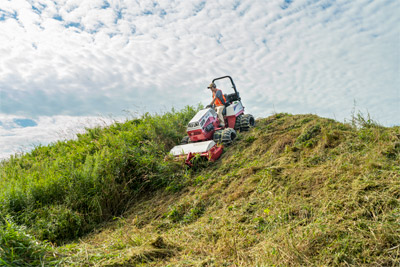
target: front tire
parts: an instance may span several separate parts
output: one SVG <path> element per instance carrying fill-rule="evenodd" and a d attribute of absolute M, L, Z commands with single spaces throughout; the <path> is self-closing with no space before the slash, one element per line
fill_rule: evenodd
<path fill-rule="evenodd" d="M 228 146 L 233 142 L 237 135 L 235 130 L 232 128 L 225 128 L 222 133 L 222 137 L 221 141 L 223 145 Z"/>
<path fill-rule="evenodd" d="M 219 143 L 223 142 L 222 141 L 222 136 L 223 130 L 218 130 L 214 132 L 213 137 L 213 141 L 218 144 Z"/>

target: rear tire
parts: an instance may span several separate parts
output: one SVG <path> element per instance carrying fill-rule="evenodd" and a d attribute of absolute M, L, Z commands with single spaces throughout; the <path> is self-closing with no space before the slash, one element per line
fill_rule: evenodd
<path fill-rule="evenodd" d="M 234 129 L 237 131 L 241 130 L 240 129 L 241 124 L 241 120 L 243 116 L 242 114 L 237 117 L 236 118 Z"/>
<path fill-rule="evenodd" d="M 218 144 L 219 143 L 223 142 L 222 141 L 222 136 L 223 130 L 218 130 L 214 132 L 213 137 L 213 141 Z"/>
<path fill-rule="evenodd" d="M 240 124 L 240 130 L 243 131 L 247 131 L 255 126 L 255 120 L 253 116 L 254 115 L 248 114 L 244 114 L 241 119 Z"/>
<path fill-rule="evenodd" d="M 236 131 L 232 128 L 227 128 L 223 130 L 222 135 L 222 140 L 221 140 L 223 145 L 228 146 L 233 142 L 237 135 L 236 136 Z"/>

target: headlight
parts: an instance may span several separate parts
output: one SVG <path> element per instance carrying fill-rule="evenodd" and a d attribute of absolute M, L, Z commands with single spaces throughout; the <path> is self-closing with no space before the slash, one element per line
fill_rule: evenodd
<path fill-rule="evenodd" d="M 192 128 L 200 126 L 199 125 L 199 123 L 197 122 L 193 122 L 188 124 L 188 128 Z"/>

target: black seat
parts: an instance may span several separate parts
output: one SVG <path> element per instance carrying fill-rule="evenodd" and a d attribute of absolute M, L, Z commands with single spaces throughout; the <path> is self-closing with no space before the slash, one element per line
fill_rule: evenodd
<path fill-rule="evenodd" d="M 224 108 L 222 112 L 222 115 L 225 116 L 226 116 L 226 107 L 227 107 L 232 103 L 230 99 L 230 95 L 224 94 L 226 101 L 225 107 Z"/>
<path fill-rule="evenodd" d="M 237 101 L 240 100 L 240 96 L 239 98 L 238 94 L 234 93 L 230 93 L 232 94 L 226 95 L 227 101 L 228 102 L 231 104 L 233 101 Z M 229 102 L 228 100 L 229 97 Z"/>

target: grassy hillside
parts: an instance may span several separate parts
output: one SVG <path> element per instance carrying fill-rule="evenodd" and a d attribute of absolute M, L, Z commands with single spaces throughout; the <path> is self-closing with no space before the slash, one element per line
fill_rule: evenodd
<path fill-rule="evenodd" d="M 145 114 L 142 118 L 120 123 L 116 123 L 106 128 L 88 129 L 86 134 L 79 134 L 77 140 L 61 141 L 48 146 L 38 147 L 30 153 L 2 162 L 0 168 L 0 230 L 7 233 L 17 232 L 19 237 L 15 243 L 12 239 L 4 238 L 1 242 L 0 253 L 1 263 L 15 265 L 15 257 L 21 257 L 19 264 L 32 264 L 32 259 L 39 261 L 44 257 L 41 253 L 34 255 L 21 253 L 14 255 L 21 242 L 36 244 L 36 240 L 24 238 L 30 235 L 40 240 L 47 240 L 55 244 L 60 244 L 77 238 L 99 227 L 100 224 L 124 213 L 139 196 L 163 188 L 184 173 L 180 164 L 162 161 L 170 148 L 181 138 L 187 123 L 194 115 L 196 110 L 190 106 L 179 112 L 170 112 L 163 115 L 153 115 Z"/>
<path fill-rule="evenodd" d="M 12 265 L 43 262 L 47 264 L 109 266 L 224 266 L 315 265 L 395 266 L 400 264 L 400 127 L 385 128 L 359 116 L 349 125 L 311 115 L 278 114 L 258 121 L 255 129 L 245 133 L 240 133 L 234 145 L 226 149 L 220 160 L 212 164 L 203 164 L 200 168 L 188 169 L 177 163 L 163 160 L 166 153 L 179 140 L 195 110 L 189 108 L 159 116 L 148 116 L 104 129 L 91 129 L 76 141 L 60 142 L 47 147 L 41 147 L 27 155 L 2 163 L 0 183 L 2 190 L 0 194 L 1 229 L 6 237 L 0 241 L 0 262 Z M 10 248 L 27 248 L 11 252 Z"/>

